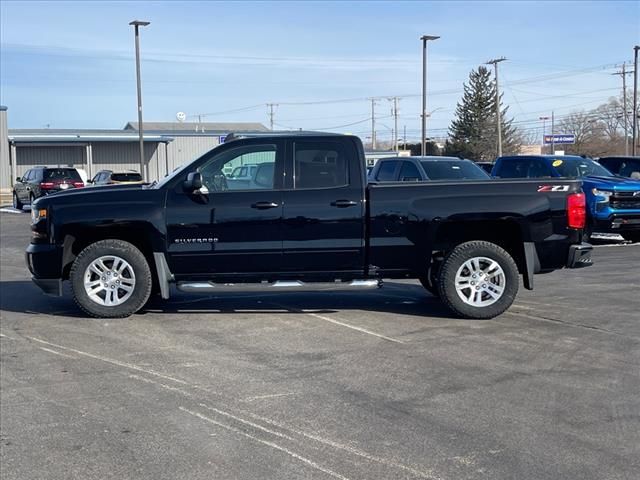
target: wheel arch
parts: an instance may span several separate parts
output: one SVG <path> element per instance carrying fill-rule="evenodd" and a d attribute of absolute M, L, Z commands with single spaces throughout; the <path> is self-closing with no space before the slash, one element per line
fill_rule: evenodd
<path fill-rule="evenodd" d="M 522 225 L 514 219 L 504 219 L 488 220 L 484 219 L 475 221 L 446 222 L 439 225 L 434 234 L 433 250 L 447 252 L 451 250 L 461 243 L 477 240 L 491 242 L 506 250 L 516 263 L 519 273 L 523 275 L 526 289 L 532 288 L 533 282 L 532 278 L 535 270 L 535 247 L 531 242 L 527 242 L 524 234 Z"/>
<path fill-rule="evenodd" d="M 68 279 L 72 264 L 81 251 L 91 244 L 101 240 L 113 239 L 125 241 L 133 245 L 141 251 L 148 263 L 155 281 L 157 274 L 154 258 L 154 251 L 158 251 L 158 246 L 153 243 L 157 235 L 153 226 L 147 222 L 129 222 L 111 223 L 99 225 L 85 225 L 81 224 L 69 225 L 63 234 L 63 256 L 62 275 L 63 279 Z"/>

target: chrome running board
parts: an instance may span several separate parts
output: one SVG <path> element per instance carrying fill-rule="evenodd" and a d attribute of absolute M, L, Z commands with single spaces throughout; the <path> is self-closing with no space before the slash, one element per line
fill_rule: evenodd
<path fill-rule="evenodd" d="M 254 283 L 225 283 L 203 282 L 177 282 L 177 288 L 184 292 L 201 292 L 205 293 L 214 292 L 270 292 L 293 291 L 348 291 L 379 288 L 382 287 L 382 280 L 376 279 L 367 279 L 365 280 L 354 280 L 346 282 L 339 281 L 331 282 L 305 282 L 297 280 Z"/>

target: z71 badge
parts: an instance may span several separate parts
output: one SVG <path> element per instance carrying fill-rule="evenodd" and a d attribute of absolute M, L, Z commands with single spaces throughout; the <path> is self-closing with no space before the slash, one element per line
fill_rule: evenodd
<path fill-rule="evenodd" d="M 565 192 L 569 191 L 569 185 L 542 185 L 540 186 L 539 186 L 537 191 L 540 192 Z"/>

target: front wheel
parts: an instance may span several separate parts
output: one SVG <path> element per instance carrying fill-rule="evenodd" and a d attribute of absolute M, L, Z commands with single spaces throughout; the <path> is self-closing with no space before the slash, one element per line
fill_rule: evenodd
<path fill-rule="evenodd" d="M 518 269 L 512 257 L 503 249 L 497 245 L 486 241 L 469 241 L 456 246 L 446 257 L 440 270 L 438 287 L 441 299 L 453 311 L 462 318 L 490 319 L 505 312 L 514 302 L 519 286 Z"/>
<path fill-rule="evenodd" d="M 96 242 L 86 247 L 75 260 L 71 268 L 70 277 L 74 300 L 83 311 L 92 316 L 103 318 L 118 318 L 127 317 L 139 310 L 147 301 L 151 293 L 152 285 L 152 276 L 147 260 L 140 250 L 130 243 L 120 240 L 110 239 Z"/>

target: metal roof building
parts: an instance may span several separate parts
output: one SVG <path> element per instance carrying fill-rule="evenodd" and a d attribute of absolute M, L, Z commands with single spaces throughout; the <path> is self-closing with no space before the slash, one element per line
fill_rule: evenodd
<path fill-rule="evenodd" d="M 70 166 L 83 169 L 91 179 L 99 170 L 139 170 L 138 122 L 128 122 L 122 130 L 110 129 L 7 129 L 7 109 L 3 106 L 0 110 L 0 189 L 11 189 L 16 177 L 21 177 L 28 169 L 37 165 L 58 166 Z M 235 123 L 229 122 L 211 123 L 144 122 L 145 161 L 149 180 L 160 179 L 180 165 L 201 155 L 223 142 L 226 135 L 233 131 L 269 131 L 261 123 Z"/>

